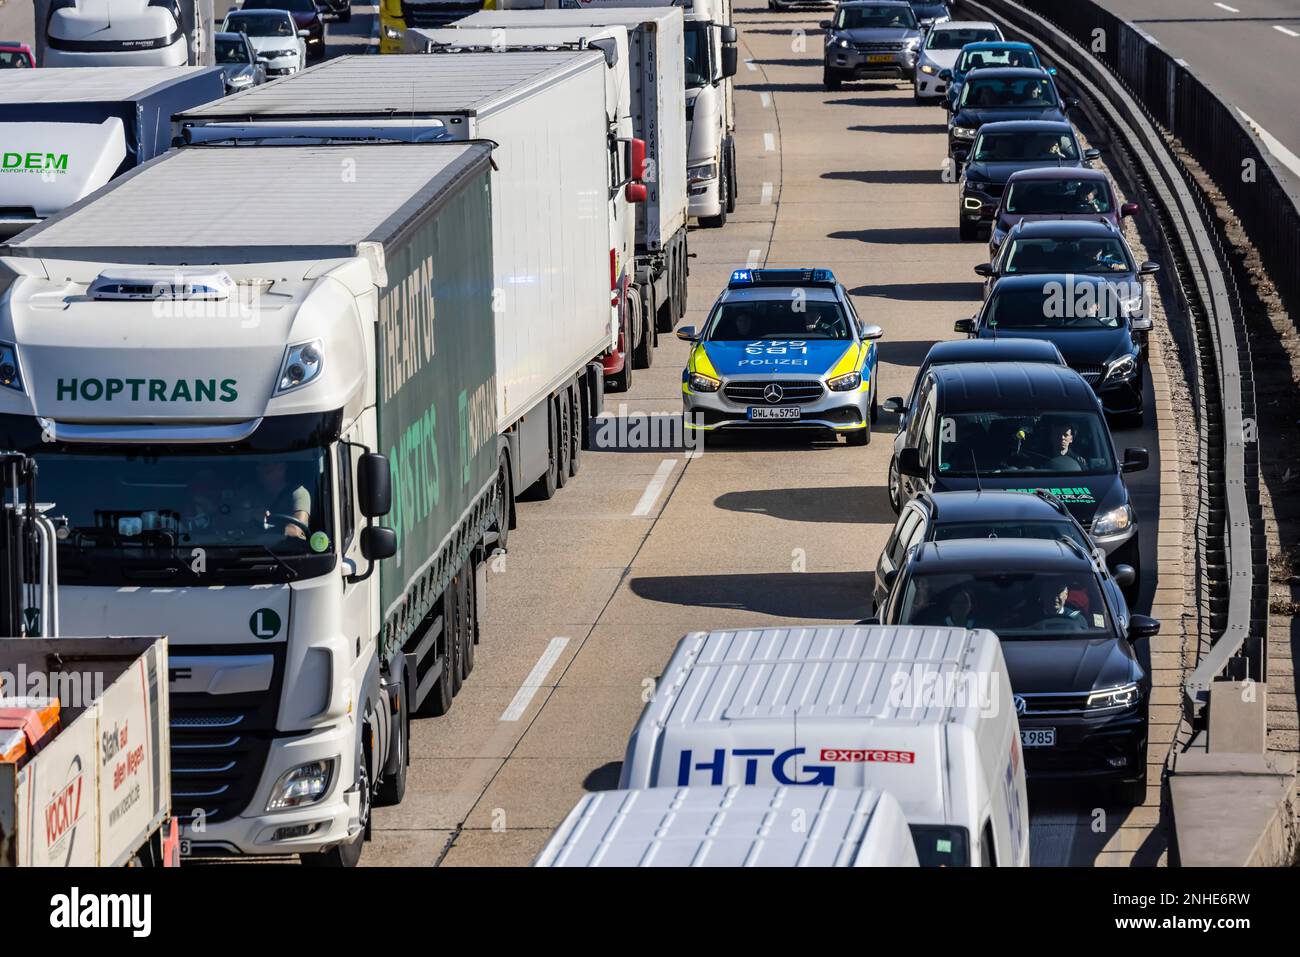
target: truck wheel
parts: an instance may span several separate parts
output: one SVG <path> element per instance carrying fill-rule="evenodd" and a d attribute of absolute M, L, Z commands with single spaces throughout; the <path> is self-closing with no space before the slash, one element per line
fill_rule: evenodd
<path fill-rule="evenodd" d="M 719 189 L 719 196 L 720 212 L 715 216 L 700 217 L 699 222 L 702 227 L 709 228 L 720 228 L 725 226 L 728 217 L 726 199 L 729 189 L 730 173 L 726 156 L 724 151 L 721 165 Z"/>
<path fill-rule="evenodd" d="M 583 410 L 584 403 L 582 394 L 585 387 L 581 384 L 569 390 L 573 412 L 569 458 L 569 474 L 575 477 L 580 469 L 580 461 L 584 435 L 588 427 L 588 418 Z"/>
<path fill-rule="evenodd" d="M 499 457 L 497 484 L 497 514 L 493 524 L 497 534 L 496 547 L 506 550 L 513 513 L 513 481 L 507 455 L 503 451 Z"/>
<path fill-rule="evenodd" d="M 608 392 L 626 392 L 630 390 L 632 381 L 633 367 L 631 342 L 633 329 L 637 328 L 640 322 L 640 308 L 641 298 L 639 294 L 627 297 L 627 306 L 626 327 L 624 331 L 624 366 L 620 372 L 606 378 Z"/>
<path fill-rule="evenodd" d="M 451 691 L 453 697 L 459 694 L 465 677 L 464 659 L 465 625 L 466 608 L 465 603 L 465 595 L 464 566 L 457 573 L 453 581 L 454 595 L 450 603 L 453 613 L 453 627 L 447 645 L 451 670 Z"/>
<path fill-rule="evenodd" d="M 478 639 L 478 623 L 477 619 L 475 563 L 472 559 L 465 565 L 464 576 L 465 589 L 463 589 L 465 609 L 462 651 L 463 673 L 467 680 L 473 670 L 476 658 L 476 646 Z"/>
<path fill-rule="evenodd" d="M 378 783 L 375 789 L 375 804 L 379 806 L 396 806 L 403 800 L 406 788 L 409 752 L 409 703 L 404 689 L 400 696 L 398 712 L 394 717 L 396 728 L 392 738 L 393 752 L 390 756 L 391 772 L 385 773 L 383 780 Z"/>
<path fill-rule="evenodd" d="M 638 324 L 634 327 L 640 331 L 640 341 L 634 347 L 632 353 L 633 366 L 638 369 L 650 368 L 653 361 L 654 344 L 653 340 L 654 332 L 653 324 L 655 320 L 650 316 L 649 303 L 642 300 L 638 313 Z"/>
<path fill-rule="evenodd" d="M 726 200 L 726 209 L 729 214 L 735 212 L 738 195 L 738 178 L 734 139 L 728 138 L 727 143 L 727 156 L 731 175 L 729 176 L 727 181 L 728 189 Z"/>
<path fill-rule="evenodd" d="M 559 426 L 553 404 L 548 415 L 550 428 L 548 438 L 548 461 L 546 469 L 542 476 L 537 479 L 529 490 L 529 499 L 544 501 L 552 499 L 558 489 L 557 466 L 558 432 Z"/>
<path fill-rule="evenodd" d="M 454 579 L 442 596 L 443 633 L 440 637 L 442 656 L 442 673 L 417 712 L 421 715 L 432 716 L 442 716 L 450 711 L 453 701 L 453 671 L 458 667 L 455 635 L 456 583 Z"/>
<path fill-rule="evenodd" d="M 360 819 L 361 827 L 357 835 L 351 840 L 334 846 L 324 851 L 300 855 L 301 864 L 308 867 L 349 868 L 357 866 L 363 851 L 369 822 L 372 799 L 370 780 L 363 750 L 358 756 L 358 766 L 356 774 L 356 783 L 360 796 Z"/>
<path fill-rule="evenodd" d="M 572 432 L 573 418 L 570 403 L 570 392 L 566 389 L 557 396 L 557 454 L 556 487 L 561 488 L 568 484 L 571 466 Z"/>

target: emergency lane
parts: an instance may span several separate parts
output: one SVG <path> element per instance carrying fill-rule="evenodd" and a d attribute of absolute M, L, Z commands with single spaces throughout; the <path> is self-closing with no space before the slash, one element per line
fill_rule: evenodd
<path fill-rule="evenodd" d="M 401 807 L 377 809 L 365 865 L 527 865 L 583 792 L 615 787 L 629 733 L 679 639 L 689 631 L 782 622 L 846 623 L 869 615 L 874 563 L 894 524 L 885 486 L 894 426 L 885 413 L 868 448 L 799 440 L 738 440 L 700 454 L 682 447 L 676 430 L 687 344 L 664 334 L 650 370 L 637 370 L 631 392 L 607 397 L 596 450 L 584 453 L 581 472 L 549 502 L 522 503 L 508 554 L 489 563 L 485 622 L 473 678 L 447 717 L 415 721 L 407 796 Z M 830 93 L 821 88 L 821 12 L 770 13 L 751 5 L 735 10 L 742 60 L 736 83 L 740 204 L 724 229 L 692 230 L 688 314 L 682 323 L 699 325 L 733 269 L 747 265 L 829 266 L 850 291 L 864 321 L 882 325 L 880 398 L 905 393 L 932 341 L 954 337 L 953 321 L 973 314 L 981 296 L 973 266 L 988 259 L 986 245 L 958 240 L 956 187 L 940 176 L 946 141 L 942 110 L 913 105 L 910 86 L 859 82 Z M 1032 805 L 1034 864 L 1091 864 L 1110 836 L 1090 830 L 1094 817 L 1066 794 Z M 1132 485 L 1159 482 L 1155 441 L 1148 430 L 1117 435 L 1117 444 L 1151 447 L 1153 468 Z M 1156 540 L 1155 514 L 1144 513 L 1144 549 Z"/>

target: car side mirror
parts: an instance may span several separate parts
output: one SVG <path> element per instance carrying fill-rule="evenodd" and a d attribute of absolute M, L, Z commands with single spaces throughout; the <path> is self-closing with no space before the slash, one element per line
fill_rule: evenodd
<path fill-rule="evenodd" d="M 872 616 L 858 621 L 856 624 L 862 626 L 877 626 L 881 624 L 881 619 L 877 616 Z"/>
<path fill-rule="evenodd" d="M 386 456 L 376 453 L 368 452 L 360 456 L 357 467 L 357 493 L 359 510 L 367 519 L 386 516 L 391 511 L 391 475 L 390 464 Z"/>
<path fill-rule="evenodd" d="M 1081 101 L 1077 98 L 1071 97 L 1066 99 L 1066 105 L 1067 109 L 1076 109 L 1080 107 Z"/>
<path fill-rule="evenodd" d="M 1136 332 L 1150 332 L 1153 328 L 1153 320 L 1146 317 L 1139 317 L 1130 320 L 1130 330 Z"/>
<path fill-rule="evenodd" d="M 865 340 L 872 341 L 877 340 L 883 337 L 884 331 L 881 326 L 873 324 L 868 324 L 861 327 L 861 338 Z"/>
<path fill-rule="evenodd" d="M 900 474 L 924 479 L 926 473 L 920 463 L 918 449 L 914 447 L 901 449 L 898 458 L 898 469 Z"/>
<path fill-rule="evenodd" d="M 1139 275 L 1152 275 L 1157 273 L 1160 271 L 1161 267 L 1159 263 L 1152 261 L 1146 261 L 1141 264 L 1139 268 Z"/>
<path fill-rule="evenodd" d="M 972 334 L 976 331 L 974 318 L 967 318 L 955 321 L 954 326 L 954 331 L 968 334 Z"/>
<path fill-rule="evenodd" d="M 303 30 L 299 30 L 297 33 L 298 37 L 305 38 L 309 38 L 309 31 Z"/>
<path fill-rule="evenodd" d="M 832 20 L 821 20 L 818 25 L 820 29 L 829 31 L 832 27 Z"/>
<path fill-rule="evenodd" d="M 395 530 L 374 524 L 362 528 L 360 532 L 359 545 L 362 556 L 370 561 L 375 562 L 394 556 L 397 552 L 397 540 Z"/>
<path fill-rule="evenodd" d="M 886 413 L 902 415 L 905 412 L 903 397 L 889 397 L 882 403 L 881 407 Z"/>
<path fill-rule="evenodd" d="M 1095 148 L 1084 149 L 1083 156 L 1086 161 L 1094 161 L 1100 158 L 1101 154 L 1100 150 Z"/>
<path fill-rule="evenodd" d="M 1127 473 L 1142 471 L 1149 467 L 1149 452 L 1143 448 L 1126 448 L 1121 471 Z"/>
<path fill-rule="evenodd" d="M 698 340 L 699 334 L 695 326 L 683 326 L 676 331 L 677 337 L 684 341 L 693 342 Z"/>
<path fill-rule="evenodd" d="M 1130 217 L 1135 215 L 1140 212 L 1141 206 L 1137 203 L 1123 203 L 1120 210 L 1120 217 Z"/>
<path fill-rule="evenodd" d="M 1130 565 L 1124 564 L 1119 564 L 1112 571 L 1112 577 L 1116 583 L 1122 588 L 1128 588 L 1136 582 L 1137 578 L 1136 570 Z"/>
<path fill-rule="evenodd" d="M 987 278 L 993 276 L 995 271 L 993 265 L 990 263 L 982 263 L 973 267 L 976 274 Z"/>
<path fill-rule="evenodd" d="M 946 81 L 951 81 L 953 78 L 953 74 L 951 69 L 942 69 L 938 75 L 938 79 Z"/>
<path fill-rule="evenodd" d="M 1153 637 L 1160 632 L 1161 625 L 1160 621 L 1145 615 L 1133 614 L 1130 618 L 1128 629 L 1128 637 L 1133 642 Z"/>

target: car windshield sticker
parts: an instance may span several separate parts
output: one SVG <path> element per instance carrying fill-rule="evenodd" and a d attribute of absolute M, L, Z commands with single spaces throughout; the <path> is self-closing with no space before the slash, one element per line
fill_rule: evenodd
<path fill-rule="evenodd" d="M 322 531 L 317 531 L 310 536 L 309 543 L 312 550 L 317 553 L 322 553 L 328 550 L 330 546 L 330 540 L 328 535 Z"/>
<path fill-rule="evenodd" d="M 1096 499 L 1089 487 L 1063 487 L 1059 488 L 1054 487 L 1041 489 L 1065 503 L 1084 504 L 1096 504 Z M 1016 488 L 1009 491 L 1033 494 L 1039 489 L 1031 488 Z"/>
<path fill-rule="evenodd" d="M 1099 628 L 1104 627 L 1104 619 L 1103 615 L 1094 613 L 1092 617 L 1094 627 Z"/>

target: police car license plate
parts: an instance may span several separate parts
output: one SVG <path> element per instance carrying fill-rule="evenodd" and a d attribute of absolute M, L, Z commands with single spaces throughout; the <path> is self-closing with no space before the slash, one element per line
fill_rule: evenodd
<path fill-rule="evenodd" d="M 748 412 L 749 420 L 796 420 L 800 419 L 800 408 L 796 406 L 790 407 L 749 407 Z"/>
<path fill-rule="evenodd" d="M 892 62 L 895 58 L 889 54 L 874 54 L 867 57 L 867 62 L 872 63 L 885 63 Z"/>
<path fill-rule="evenodd" d="M 1040 728 L 1038 729 L 1022 729 L 1020 733 L 1022 746 L 1026 748 L 1033 747 L 1053 747 L 1055 743 L 1055 728 Z"/>

